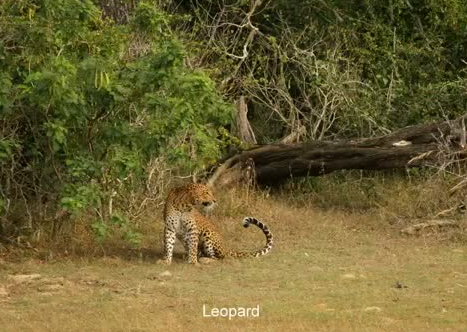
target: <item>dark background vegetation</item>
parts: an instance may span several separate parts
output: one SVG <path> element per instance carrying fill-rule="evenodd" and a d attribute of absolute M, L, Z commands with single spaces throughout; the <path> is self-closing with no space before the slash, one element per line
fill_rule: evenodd
<path fill-rule="evenodd" d="M 12 237 L 69 234 L 75 229 L 74 221 L 84 216 L 86 225 L 101 239 L 114 231 L 135 245 L 139 242 L 138 219 L 149 207 L 159 207 L 170 179 L 196 174 L 241 142 L 233 135 L 235 103 L 242 97 L 247 101 L 250 121 L 259 143 L 275 142 L 292 133 L 299 133 L 298 140 L 370 137 L 387 133 L 405 126 L 455 117 L 466 112 L 467 104 L 466 51 L 467 45 L 467 3 L 462 0 L 396 0 L 380 1 L 318 0 L 160 1 L 88 0 L 5 0 L 0 3 L 0 232 L 3 239 Z"/>

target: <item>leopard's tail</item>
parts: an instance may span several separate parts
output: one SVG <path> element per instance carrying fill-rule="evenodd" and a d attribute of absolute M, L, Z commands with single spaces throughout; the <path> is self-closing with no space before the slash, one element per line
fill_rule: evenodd
<path fill-rule="evenodd" d="M 266 242 L 265 246 L 261 249 L 254 251 L 229 251 L 228 255 L 232 257 L 257 257 L 265 255 L 272 249 L 273 243 L 273 237 L 272 233 L 269 229 L 266 224 L 253 217 L 245 217 L 243 220 L 243 225 L 246 229 L 251 223 L 261 229 L 264 234 L 266 238 Z"/>

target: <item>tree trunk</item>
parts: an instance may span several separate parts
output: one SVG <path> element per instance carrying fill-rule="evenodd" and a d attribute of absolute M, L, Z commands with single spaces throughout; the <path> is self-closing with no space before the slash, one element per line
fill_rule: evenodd
<path fill-rule="evenodd" d="M 139 1 L 137 0 L 100 0 L 98 2 L 104 16 L 105 17 L 109 17 L 117 23 L 122 24 L 127 23 L 131 14 Z"/>
<path fill-rule="evenodd" d="M 456 120 L 406 127 L 395 132 L 381 137 L 353 140 L 323 141 L 313 141 L 291 144 L 274 144 L 259 146 L 241 152 L 230 158 L 218 167 L 211 177 L 209 183 L 219 185 L 225 185 L 245 180 L 246 174 L 254 174 L 254 180 L 259 184 L 274 185 L 293 177 L 312 176 L 318 176 L 342 169 L 365 169 L 370 170 L 391 169 L 423 166 L 428 161 L 434 161 L 442 150 L 461 150 L 465 148 L 465 127 L 464 123 L 466 115 Z M 254 172 L 250 172 L 253 164 Z"/>
<path fill-rule="evenodd" d="M 236 114 L 233 129 L 233 134 L 239 138 L 242 142 L 250 144 L 257 144 L 257 142 L 253 131 L 247 117 L 248 109 L 246 101 L 244 96 L 240 96 L 237 102 Z"/>

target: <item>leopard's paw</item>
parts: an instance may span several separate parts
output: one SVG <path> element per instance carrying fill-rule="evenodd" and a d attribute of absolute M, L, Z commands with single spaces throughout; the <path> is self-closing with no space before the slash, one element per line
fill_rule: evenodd
<path fill-rule="evenodd" d="M 171 260 L 165 259 L 159 259 L 156 263 L 159 265 L 171 265 Z"/>
<path fill-rule="evenodd" d="M 216 258 L 202 257 L 199 258 L 199 263 L 204 264 L 211 264 L 216 262 L 217 260 Z"/>

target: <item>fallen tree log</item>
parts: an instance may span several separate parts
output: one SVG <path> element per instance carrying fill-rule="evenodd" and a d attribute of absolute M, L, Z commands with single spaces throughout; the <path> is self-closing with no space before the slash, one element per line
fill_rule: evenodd
<path fill-rule="evenodd" d="M 337 170 L 348 169 L 381 170 L 423 166 L 428 161 L 436 160 L 440 151 L 448 149 L 453 151 L 463 150 L 466 145 L 465 120 L 467 114 L 455 120 L 405 127 L 395 132 L 379 137 L 354 140 L 313 141 L 291 144 L 273 144 L 258 146 L 240 152 L 219 164 L 212 173 L 208 183 L 219 185 L 226 185 L 247 180 L 266 185 L 274 185 L 293 177 L 314 176 L 320 176 Z"/>

